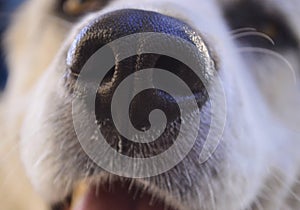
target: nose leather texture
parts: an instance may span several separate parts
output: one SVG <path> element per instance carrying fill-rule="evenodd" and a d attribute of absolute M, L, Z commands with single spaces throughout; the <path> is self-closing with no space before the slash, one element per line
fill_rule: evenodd
<path fill-rule="evenodd" d="M 74 73 L 79 73 L 87 59 L 101 47 L 119 38 L 136 33 L 149 32 L 157 32 L 177 36 L 192 43 L 194 36 L 186 31 L 194 31 L 191 27 L 179 20 L 159 13 L 148 11 L 129 9 L 125 9 L 112 12 L 102 16 L 87 25 L 79 34 L 76 39 L 75 49 L 73 50 L 71 59 L 68 59 L 67 63 L 68 65 Z"/>
<path fill-rule="evenodd" d="M 200 109 L 207 99 L 207 93 L 202 83 L 194 72 L 185 64 L 173 58 L 164 55 L 152 54 L 139 54 L 120 61 L 118 59 L 118 50 L 125 50 L 120 48 L 111 50 L 115 57 L 115 66 L 107 73 L 105 77 L 99 85 L 99 89 L 96 99 L 96 117 L 102 134 L 110 145 L 125 156 L 144 158 L 160 154 L 169 148 L 175 141 L 179 131 L 182 122 L 180 118 L 180 110 L 174 97 L 163 91 L 158 89 L 148 89 L 135 96 L 131 102 L 128 112 L 131 122 L 125 122 L 124 119 L 119 119 L 123 125 L 130 123 L 138 130 L 143 131 L 147 130 L 151 126 L 148 118 L 151 111 L 157 109 L 163 111 L 167 119 L 166 127 L 160 137 L 156 140 L 150 143 L 142 143 L 130 141 L 120 134 L 116 128 L 112 119 L 111 106 L 113 94 L 122 81 L 128 76 L 143 69 L 152 68 L 158 68 L 167 70 L 175 74 L 191 87 L 194 96 L 178 96 L 190 103 L 189 99 L 195 97 Z M 69 55 L 67 59 L 67 66 L 73 74 L 78 75 L 87 60 L 101 47 L 119 38 L 136 33 L 151 32 L 162 33 L 180 38 L 193 44 L 199 35 L 187 24 L 177 19 L 154 12 L 130 9 L 120 10 L 104 15 L 93 21 L 81 30 L 69 51 Z M 136 85 L 133 83 L 128 91 L 128 98 L 133 91 Z M 149 80 L 143 82 L 151 82 L 156 75 L 149 75 Z M 162 39 L 162 46 L 164 42 Z"/>

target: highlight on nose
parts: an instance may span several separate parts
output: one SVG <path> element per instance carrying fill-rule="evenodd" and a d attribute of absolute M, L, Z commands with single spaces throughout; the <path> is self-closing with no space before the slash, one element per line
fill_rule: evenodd
<path fill-rule="evenodd" d="M 91 22 L 80 31 L 69 50 L 67 58 L 67 66 L 71 75 L 78 77 L 89 59 L 100 49 L 104 46 L 110 46 L 107 55 L 99 58 L 99 62 L 112 59 L 115 65 L 108 70 L 104 70 L 102 65 L 95 67 L 98 71 L 106 71 L 103 79 L 97 84 L 98 88 L 95 100 L 95 111 L 96 119 L 102 134 L 109 145 L 125 156 L 145 158 L 161 154 L 172 146 L 176 140 L 182 127 L 182 107 L 185 106 L 191 110 L 185 112 L 186 116 L 200 109 L 207 100 L 208 96 L 203 80 L 210 76 L 209 69 L 206 64 L 213 62 L 200 34 L 187 24 L 178 19 L 154 12 L 132 9 L 125 9 L 112 12 L 99 17 Z M 175 57 L 179 54 L 183 55 L 190 61 L 200 68 L 201 74 L 206 75 L 200 80 L 198 74 L 188 65 Z M 120 38 L 140 34 L 134 44 L 124 41 L 116 45 L 109 45 Z M 151 39 L 151 33 L 155 33 L 167 35 L 160 39 Z M 150 47 L 157 47 L 157 52 L 143 53 L 143 49 Z M 134 50 L 134 55 L 121 59 L 121 55 L 130 50 Z M 167 48 L 171 49 L 173 56 L 157 53 Z M 114 103 L 114 96 L 117 91 L 122 99 Z M 132 127 L 138 134 L 124 134 Z M 142 137 L 139 134 L 152 130 L 153 131 Z M 148 87 L 141 91 L 137 91 L 141 86 Z M 196 100 L 196 106 L 189 105 Z M 112 109 L 113 104 L 116 108 L 114 113 Z M 153 126 L 154 122 L 158 122 L 157 127 Z M 179 78 L 182 82 L 173 82 Z M 180 91 L 188 87 L 189 91 Z M 176 76 L 171 76 L 166 73 L 168 72 Z M 164 90 L 171 90 L 173 94 Z M 123 84 L 126 79 L 126 85 Z"/>
<path fill-rule="evenodd" d="M 78 74 L 83 66 L 87 59 L 101 47 L 121 37 L 127 36 L 132 34 L 149 32 L 153 32 L 169 34 L 191 42 L 197 41 L 197 37 L 200 34 L 194 34 L 195 30 L 185 23 L 177 19 L 156 12 L 132 9 L 123 9 L 106 14 L 94 20 L 85 27 L 82 30 L 78 35 L 69 52 L 70 56 L 66 62 L 72 71 Z"/>

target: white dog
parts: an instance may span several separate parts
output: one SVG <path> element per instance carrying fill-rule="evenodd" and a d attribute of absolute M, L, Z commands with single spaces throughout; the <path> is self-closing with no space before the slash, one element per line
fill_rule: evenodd
<path fill-rule="evenodd" d="M 88 0 L 84 1 L 70 0 L 29 0 L 19 9 L 5 39 L 10 75 L 8 85 L 1 102 L 1 117 L 4 139 L 1 151 L 5 158 L 1 162 L 3 185 L 0 200 L 5 209 L 42 209 L 44 204 L 54 210 L 131 209 L 141 210 L 164 209 L 193 210 L 300 209 L 300 187 L 298 179 L 300 174 L 300 115 L 298 110 L 300 105 L 298 78 L 300 67 L 300 0 L 239 0 L 182 1 L 178 0 Z M 181 127 L 188 127 L 191 133 L 200 130 L 192 148 L 179 162 L 161 173 L 145 176 L 128 175 L 124 164 L 117 174 L 99 164 L 84 148 L 93 137 L 87 134 L 81 143 L 74 123 L 74 112 L 72 108 L 74 84 L 85 62 L 102 46 L 124 36 L 144 32 L 155 32 L 168 34 L 187 41 L 200 51 L 189 51 L 191 59 L 200 52 L 200 62 L 204 67 L 204 78 L 208 78 L 208 85 L 215 86 L 209 80 L 218 76 L 222 88 L 217 90 L 217 108 L 210 107 L 204 86 L 195 82 L 193 91 L 200 95 L 196 100 L 200 109 L 199 115 L 204 119 L 200 125 L 194 125 L 193 115 L 181 119 Z M 111 146 L 126 156 L 137 154 L 145 158 L 152 154 L 159 154 L 162 147 L 171 142 L 177 128 L 176 117 L 168 121 L 166 134 L 161 136 L 162 141 L 140 150 L 115 133 L 114 127 L 110 127 L 108 101 L 117 84 L 131 68 L 169 67 L 190 82 L 194 82 L 193 73 L 181 73 L 188 68 L 167 57 L 139 56 L 122 62 L 120 49 L 114 49 L 115 62 L 114 72 L 107 74 L 97 93 L 96 104 L 96 113 L 98 125 Z M 156 99 L 137 100 L 132 106 L 132 122 L 143 130 L 143 112 L 157 102 L 164 111 L 174 114 L 173 109 L 164 103 L 170 99 L 155 92 Z M 18 145 L 22 161 L 34 190 L 29 187 L 14 151 L 14 145 Z M 208 130 L 219 127 L 213 135 L 220 137 L 218 142 L 208 141 L 204 144 Z M 116 164 L 116 158 L 106 155 L 101 161 L 106 162 L 108 166 Z M 212 152 L 206 161 L 200 161 L 203 147 Z M 82 122 L 83 131 L 91 129 Z M 222 124 L 212 125 L 214 119 Z M 84 107 L 75 114 L 86 111 Z M 164 46 L 166 40 L 158 42 Z M 184 99 L 189 104 L 188 95 Z M 190 134 L 185 134 L 188 142 Z M 161 159 L 162 164 L 169 160 Z"/>

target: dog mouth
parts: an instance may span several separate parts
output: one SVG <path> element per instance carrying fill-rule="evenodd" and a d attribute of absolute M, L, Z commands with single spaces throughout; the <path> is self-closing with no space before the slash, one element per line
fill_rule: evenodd
<path fill-rule="evenodd" d="M 62 202 L 52 206 L 52 210 L 121 210 L 119 209 L 126 210 L 178 210 L 178 208 L 173 207 L 170 202 L 168 198 L 163 198 L 163 193 L 158 193 L 153 190 L 150 190 L 150 187 L 140 183 L 136 182 L 135 180 L 122 178 L 112 181 L 108 181 L 104 183 L 97 183 L 91 184 L 86 181 L 79 182 L 74 188 L 73 192 Z"/>

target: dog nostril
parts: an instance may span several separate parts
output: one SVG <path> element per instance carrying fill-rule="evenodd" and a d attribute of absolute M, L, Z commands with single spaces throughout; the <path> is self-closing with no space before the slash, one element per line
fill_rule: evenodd
<path fill-rule="evenodd" d="M 178 101 L 185 100 L 188 105 L 190 98 L 196 98 L 197 105 L 200 109 L 207 99 L 207 93 L 203 83 L 199 76 L 188 65 L 177 59 L 162 53 L 141 53 L 143 48 L 150 46 L 154 46 L 160 49 L 169 48 L 174 44 L 172 39 L 166 38 L 154 41 L 147 36 L 141 36 L 134 47 L 131 43 L 122 42 L 117 46 L 111 46 L 104 57 L 99 58 L 100 60 L 113 59 L 114 66 L 108 70 L 103 78 L 99 83 L 96 98 L 95 114 L 102 133 L 105 137 L 110 139 L 109 143 L 113 147 L 118 148 L 120 138 L 123 140 L 122 149 L 124 155 L 130 155 L 129 149 L 126 149 L 126 145 L 130 145 L 131 150 L 136 154 L 141 150 L 141 143 L 134 142 L 130 144 L 128 139 L 118 133 L 118 129 L 114 125 L 111 106 L 114 94 L 123 81 L 133 74 L 145 69 L 162 69 L 172 73 L 182 80 L 188 86 L 193 95 L 186 95 L 186 93 L 180 93 L 174 96 L 161 89 L 155 89 L 157 81 L 160 81 L 161 72 L 151 71 L 146 79 L 141 80 L 140 76 L 135 76 L 130 80 L 131 84 L 127 86 L 128 98 L 132 98 L 128 109 L 130 122 L 124 122 L 127 120 L 122 117 L 118 119 L 124 125 L 131 123 L 136 130 L 143 131 L 148 130 L 151 126 L 150 113 L 154 110 L 160 109 L 166 116 L 166 127 L 160 139 L 169 139 L 162 145 L 155 141 L 150 143 L 151 148 L 157 148 L 155 152 L 147 150 L 139 152 L 146 156 L 150 156 L 164 151 L 173 144 L 172 136 L 176 137 L 181 123 Z M 67 60 L 67 65 L 72 74 L 80 77 L 82 70 L 89 59 L 101 48 L 120 38 L 136 34 L 158 33 L 167 35 L 171 37 L 175 37 L 175 42 L 180 45 L 172 48 L 172 55 L 181 54 L 200 67 L 202 74 L 210 75 L 206 63 L 213 63 L 207 50 L 205 44 L 199 34 L 188 25 L 178 19 L 154 12 L 140 10 L 128 9 L 109 13 L 91 22 L 83 28 L 74 41 L 69 50 Z M 131 96 L 141 83 L 151 83 L 154 88 L 149 88 L 134 96 Z M 132 56 L 121 59 L 119 55 L 132 47 L 136 53 Z M 169 90 L 175 87 L 173 83 L 164 82 L 163 87 Z M 178 83 L 175 89 L 184 89 L 184 85 Z M 184 46 L 185 42 L 191 44 L 194 48 Z M 200 50 L 202 56 L 197 56 Z"/>

